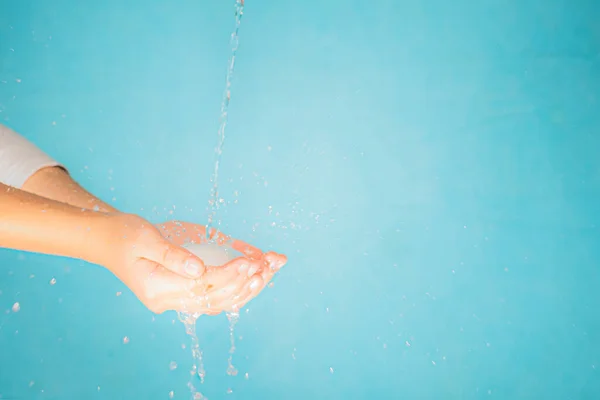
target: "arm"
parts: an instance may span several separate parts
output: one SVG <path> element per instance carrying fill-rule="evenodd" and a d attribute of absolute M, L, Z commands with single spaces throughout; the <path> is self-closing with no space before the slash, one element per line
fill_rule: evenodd
<path fill-rule="evenodd" d="M 242 305 L 257 295 L 272 276 L 286 261 L 284 256 L 260 253 L 234 260 L 224 266 L 206 270 L 201 260 L 178 245 L 167 240 L 156 227 L 139 217 L 120 213 L 85 190 L 72 179 L 64 168 L 34 145 L 13 131 L 0 124 L 0 246 L 41 253 L 77 258 L 106 267 L 119 278 L 152 310 L 158 312 L 170 309 L 213 314 L 232 307 L 233 302 Z M 196 294 L 190 298 L 190 289 Z M 249 276 L 249 270 L 257 271 Z M 242 251 L 249 251 L 245 246 Z"/>
<path fill-rule="evenodd" d="M 80 259 L 106 267 L 127 285 L 150 310 L 159 313 L 170 309 L 214 314 L 230 308 L 237 303 L 244 304 L 258 292 L 257 285 L 263 282 L 260 275 L 250 277 L 238 271 L 248 263 L 242 259 L 205 275 L 202 261 L 185 250 L 166 241 L 155 227 L 135 215 L 97 212 L 47 199 L 0 183 L 0 247 Z M 196 264 L 195 268 L 191 271 L 188 266 Z M 234 296 L 238 292 L 241 298 Z"/>
<path fill-rule="evenodd" d="M 73 180 L 63 166 L 31 142 L 13 130 L 0 124 L 0 183 L 29 192 L 34 194 L 78 207 L 92 210 L 107 212 L 116 212 L 114 208 L 103 202 L 88 192 Z"/>
<path fill-rule="evenodd" d="M 109 214 L 100 213 L 84 209 L 41 197 L 0 183 L 0 247 L 81 259 L 97 264 L 100 260 L 100 254 L 96 254 L 94 243 L 104 240 L 108 230 Z"/>
<path fill-rule="evenodd" d="M 22 187 L 23 190 L 37 195 L 82 208 L 104 212 L 118 212 L 115 208 L 102 201 L 87 191 L 74 180 L 66 170 L 60 167 L 47 167 L 39 170 L 26 180 Z"/>

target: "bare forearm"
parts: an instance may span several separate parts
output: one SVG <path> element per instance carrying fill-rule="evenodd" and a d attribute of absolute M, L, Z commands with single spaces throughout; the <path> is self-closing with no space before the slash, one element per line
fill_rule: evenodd
<path fill-rule="evenodd" d="M 22 187 L 23 190 L 36 195 L 68 204 L 78 207 L 103 212 L 115 212 L 117 210 L 99 199 L 87 191 L 80 185 L 63 169 L 59 167 L 42 168 L 34 174 L 26 181 Z"/>
<path fill-rule="evenodd" d="M 94 259 L 92 243 L 105 234 L 107 214 L 84 209 L 49 199 L 2 184 L 0 184 L 0 247 L 89 260 Z"/>

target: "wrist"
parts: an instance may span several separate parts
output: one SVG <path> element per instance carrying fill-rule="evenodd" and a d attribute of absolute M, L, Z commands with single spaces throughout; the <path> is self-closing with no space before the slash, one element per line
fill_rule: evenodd
<path fill-rule="evenodd" d="M 127 245 L 135 235 L 130 228 L 134 227 L 134 223 L 139 217 L 129 214 L 118 212 L 111 213 L 91 212 L 90 218 L 87 223 L 88 229 L 86 230 L 82 245 L 83 255 L 82 259 L 88 262 L 102 266 L 110 270 L 117 275 L 117 271 L 112 271 L 116 266 L 121 265 L 123 261 L 121 258 Z"/>

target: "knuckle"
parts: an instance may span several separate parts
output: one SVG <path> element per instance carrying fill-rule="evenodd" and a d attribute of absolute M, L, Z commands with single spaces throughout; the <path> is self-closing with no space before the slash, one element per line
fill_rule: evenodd
<path fill-rule="evenodd" d="M 168 263 L 169 259 L 171 256 L 172 251 L 171 246 L 167 244 L 168 245 L 165 245 L 162 251 L 162 256 L 161 260 L 163 265 Z"/>
<path fill-rule="evenodd" d="M 176 247 L 169 243 L 164 246 L 162 257 L 163 265 L 169 265 L 174 264 L 183 263 L 187 255 L 185 252 L 181 251 Z"/>

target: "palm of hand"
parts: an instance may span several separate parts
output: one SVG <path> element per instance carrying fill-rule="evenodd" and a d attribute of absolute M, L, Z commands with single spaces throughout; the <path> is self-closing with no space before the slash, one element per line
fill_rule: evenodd
<path fill-rule="evenodd" d="M 238 310 L 259 294 L 274 275 L 288 260 L 285 256 L 272 252 L 264 253 L 256 248 L 238 240 L 234 240 L 227 236 L 212 230 L 210 240 L 221 245 L 228 244 L 236 250 L 244 255 L 233 260 L 221 267 L 207 267 L 203 282 L 195 291 L 200 298 L 210 291 L 215 294 L 214 298 L 219 297 L 219 302 L 213 302 L 203 313 L 214 315 L 223 311 Z M 164 237 L 174 244 L 181 246 L 190 243 L 208 243 L 206 228 L 201 225 L 180 221 L 169 221 L 156 226 Z"/>

